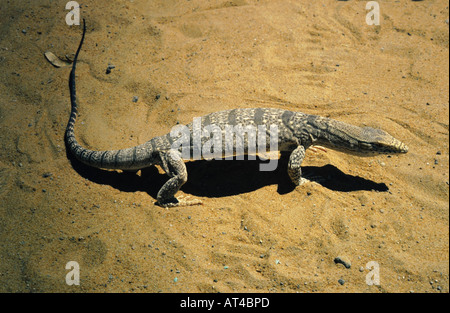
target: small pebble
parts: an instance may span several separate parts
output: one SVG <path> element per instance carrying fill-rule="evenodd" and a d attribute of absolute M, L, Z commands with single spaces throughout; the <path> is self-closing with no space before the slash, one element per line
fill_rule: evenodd
<path fill-rule="evenodd" d="M 136 96 L 134 96 L 132 100 L 132 102 L 136 103 L 136 101 L 137 103 L 139 98 Z"/>
<path fill-rule="evenodd" d="M 344 285 L 345 284 L 345 280 L 341 279 L 338 280 L 339 284 Z"/>
<path fill-rule="evenodd" d="M 106 74 L 110 74 L 112 69 L 116 68 L 115 67 L 114 65 L 110 64 L 108 64 L 108 66 L 106 70 Z"/>
<path fill-rule="evenodd" d="M 339 256 L 334 259 L 334 261 L 337 265 L 338 263 L 344 265 L 347 269 L 351 268 L 351 262 L 347 259 L 345 257 Z"/>

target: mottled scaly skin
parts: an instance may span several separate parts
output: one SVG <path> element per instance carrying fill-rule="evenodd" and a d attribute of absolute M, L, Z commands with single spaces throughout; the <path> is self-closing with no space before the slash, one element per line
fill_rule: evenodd
<path fill-rule="evenodd" d="M 278 150 L 290 153 L 288 168 L 288 173 L 293 183 L 299 186 L 302 182 L 301 171 L 301 164 L 305 156 L 306 149 L 313 145 L 319 145 L 359 155 L 370 155 L 376 153 L 405 153 L 409 150 L 406 145 L 382 130 L 367 127 L 363 128 L 328 118 L 285 110 L 266 108 L 252 108 L 248 109 L 236 109 L 212 113 L 201 118 L 201 129 L 211 124 L 219 128 L 223 136 L 223 147 L 228 144 L 233 146 L 236 142 L 226 142 L 225 127 L 239 125 L 256 127 L 263 125 L 269 130 L 272 124 L 278 128 Z M 136 170 L 159 164 L 170 177 L 157 194 L 158 204 L 165 207 L 179 205 L 175 195 L 180 188 L 187 180 L 187 173 L 180 149 L 172 149 L 174 141 L 178 138 L 169 134 L 151 139 L 145 143 L 128 149 L 101 151 L 95 151 L 87 149 L 80 145 L 75 138 L 74 127 L 77 115 L 77 109 L 75 83 L 75 71 L 79 53 L 85 37 L 86 27 L 84 22 L 83 34 L 80 44 L 75 56 L 69 82 L 72 109 L 65 135 L 66 147 L 82 163 L 98 168 L 129 170 Z M 187 125 L 191 136 L 189 147 L 191 156 L 194 155 L 192 138 L 196 135 L 193 123 Z M 247 153 L 248 141 L 244 139 L 244 153 Z M 202 136 L 201 140 L 202 144 L 211 138 Z M 269 150 L 269 140 L 267 140 L 265 149 Z"/>

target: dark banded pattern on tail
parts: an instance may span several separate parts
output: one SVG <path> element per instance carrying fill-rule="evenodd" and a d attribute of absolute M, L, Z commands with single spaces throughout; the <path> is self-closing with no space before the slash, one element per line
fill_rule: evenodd
<path fill-rule="evenodd" d="M 155 164 L 153 153 L 154 152 L 152 139 L 141 145 L 126 149 L 105 151 L 96 151 L 87 149 L 80 145 L 76 139 L 74 129 L 78 111 L 77 110 L 75 76 L 76 67 L 78 56 L 84 41 L 86 30 L 86 25 L 83 19 L 83 33 L 82 38 L 74 59 L 72 68 L 69 79 L 69 84 L 71 103 L 71 114 L 66 128 L 65 137 L 66 146 L 70 153 L 83 163 L 97 168 L 114 169 L 121 169 L 125 170 L 132 169 L 140 169 Z"/>

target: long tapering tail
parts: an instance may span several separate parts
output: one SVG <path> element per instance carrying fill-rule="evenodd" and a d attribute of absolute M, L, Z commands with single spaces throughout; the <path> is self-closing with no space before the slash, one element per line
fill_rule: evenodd
<path fill-rule="evenodd" d="M 69 120 L 66 129 L 65 137 L 67 146 L 75 148 L 70 151 L 75 152 L 77 147 L 82 148 L 78 143 L 75 138 L 74 132 L 74 128 L 78 112 L 77 108 L 76 95 L 75 75 L 78 56 L 81 50 L 84 41 L 86 30 L 86 24 L 83 18 L 83 32 L 81 40 L 73 61 L 72 69 L 70 73 L 69 80 L 69 85 L 71 104 L 71 112 Z M 73 153 L 76 155 L 78 153 Z"/>
<path fill-rule="evenodd" d="M 83 163 L 97 168 L 114 169 L 139 169 L 154 164 L 152 142 L 149 141 L 141 145 L 130 148 L 118 150 L 96 151 L 87 149 L 78 143 L 75 137 L 74 129 L 78 111 L 77 108 L 75 78 L 75 72 L 79 54 L 83 44 L 86 32 L 86 23 L 83 18 L 83 34 L 77 51 L 75 55 L 69 78 L 69 84 L 71 104 L 71 114 L 66 128 L 65 137 L 66 146 L 70 153 Z"/>

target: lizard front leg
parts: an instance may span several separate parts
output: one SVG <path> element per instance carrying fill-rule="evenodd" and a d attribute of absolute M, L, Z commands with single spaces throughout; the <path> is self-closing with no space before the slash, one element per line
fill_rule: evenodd
<path fill-rule="evenodd" d="M 302 178 L 301 164 L 303 161 L 305 157 L 305 147 L 300 145 L 291 153 L 288 164 L 288 173 L 291 180 L 296 186 L 298 186 L 308 181 L 304 178 Z"/>
<path fill-rule="evenodd" d="M 161 161 L 161 165 L 165 172 L 169 175 L 170 179 L 165 183 L 159 191 L 157 195 L 157 204 L 163 207 L 172 207 L 186 205 L 192 205 L 201 204 L 201 201 L 197 200 L 187 201 L 180 201 L 175 198 L 175 195 L 179 190 L 187 181 L 188 176 L 186 166 L 183 160 L 179 151 L 175 150 L 171 150 L 166 153 L 162 153 L 160 156 Z"/>

